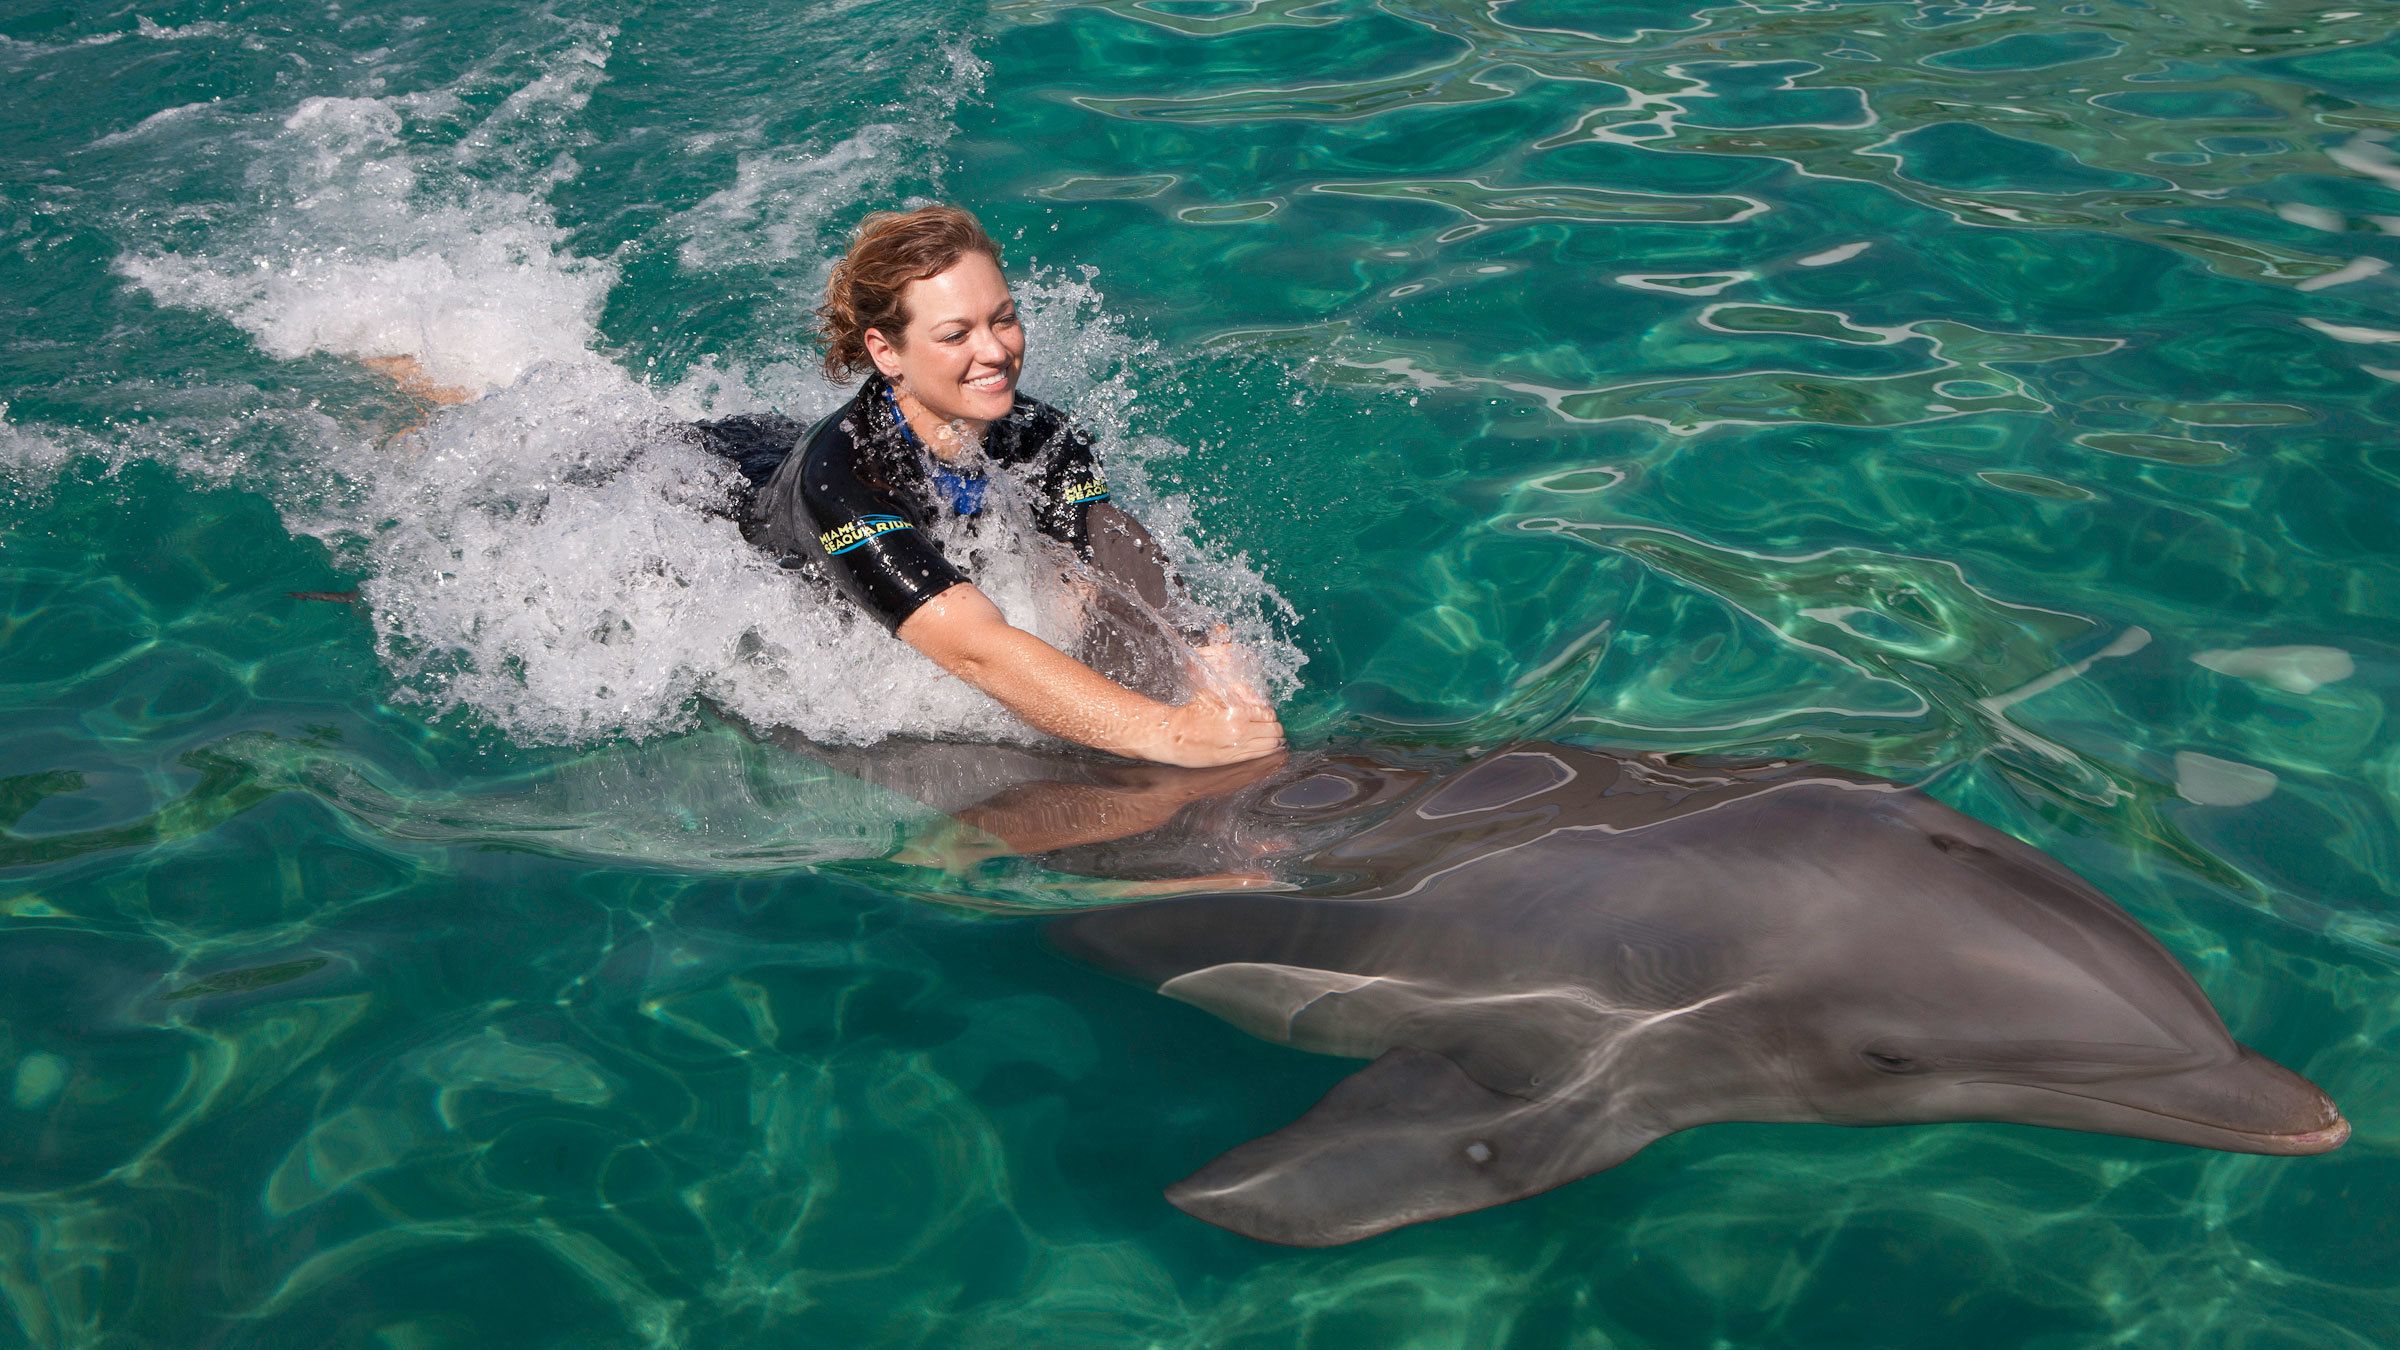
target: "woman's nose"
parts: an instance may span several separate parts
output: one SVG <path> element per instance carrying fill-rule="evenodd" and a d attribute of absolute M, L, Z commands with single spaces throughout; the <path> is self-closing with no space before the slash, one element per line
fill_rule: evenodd
<path fill-rule="evenodd" d="M 986 327 L 980 331 L 975 341 L 974 357 L 979 363 L 997 366 L 1006 364 L 1009 354 L 1007 347 L 996 330 Z"/>

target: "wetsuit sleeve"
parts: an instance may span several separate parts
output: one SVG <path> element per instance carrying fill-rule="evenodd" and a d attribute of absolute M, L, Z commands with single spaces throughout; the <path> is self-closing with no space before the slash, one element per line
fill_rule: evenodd
<path fill-rule="evenodd" d="M 799 503 L 810 534 L 808 550 L 846 594 L 894 631 L 928 600 L 968 578 L 948 561 L 896 499 L 861 480 L 847 455 L 811 453 L 803 465 Z"/>
<path fill-rule="evenodd" d="M 732 462 L 754 490 L 764 486 L 787 459 L 817 430 L 778 414 L 747 414 L 691 424 L 701 448 Z"/>
<path fill-rule="evenodd" d="M 1091 559 L 1090 508 L 1110 500 L 1110 491 L 1103 477 L 1091 437 L 1055 410 L 1041 406 L 1037 434 L 1042 445 L 1035 524 L 1041 532 L 1071 546 L 1085 559 Z"/>

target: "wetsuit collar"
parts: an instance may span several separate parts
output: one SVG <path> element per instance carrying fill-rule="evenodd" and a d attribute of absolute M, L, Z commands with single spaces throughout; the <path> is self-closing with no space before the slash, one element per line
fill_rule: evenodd
<path fill-rule="evenodd" d="M 913 430 L 897 401 L 896 391 L 887 379 L 878 372 L 870 377 L 867 403 L 888 420 L 900 443 L 921 453 L 930 473 L 931 484 L 937 499 L 945 502 L 955 516 L 972 516 L 981 512 L 988 483 L 984 475 L 961 473 L 930 450 Z"/>
<path fill-rule="evenodd" d="M 931 451 L 914 431 L 897 401 L 896 389 L 888 382 L 878 378 L 881 408 L 904 443 L 923 451 L 931 457 Z"/>
<path fill-rule="evenodd" d="M 892 437 L 901 444 L 925 450 L 929 458 L 940 464 L 909 424 L 897 401 L 897 388 L 878 370 L 869 373 L 858 397 L 858 404 L 867 410 L 871 429 L 879 435 Z M 1010 411 L 989 425 L 985 434 L 985 448 L 988 456 L 992 452 L 993 438 L 1002 435 L 1005 427 L 1011 435 L 1020 432 L 1040 406 L 1020 389 L 1015 394 Z"/>

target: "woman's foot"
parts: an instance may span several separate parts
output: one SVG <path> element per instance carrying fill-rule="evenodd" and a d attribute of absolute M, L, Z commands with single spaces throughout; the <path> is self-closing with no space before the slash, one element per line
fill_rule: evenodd
<path fill-rule="evenodd" d="M 368 369 L 393 381 L 403 392 L 437 407 L 453 406 L 471 401 L 477 396 L 473 391 L 460 387 L 437 384 L 430 377 L 416 358 L 404 354 L 366 358 L 360 363 Z"/>

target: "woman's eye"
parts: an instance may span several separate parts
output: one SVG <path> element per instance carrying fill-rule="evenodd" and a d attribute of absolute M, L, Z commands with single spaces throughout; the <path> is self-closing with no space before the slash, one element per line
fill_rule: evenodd
<path fill-rule="evenodd" d="M 955 343 L 962 340 L 965 335 L 963 331 L 946 334 L 939 339 L 945 343 Z"/>

